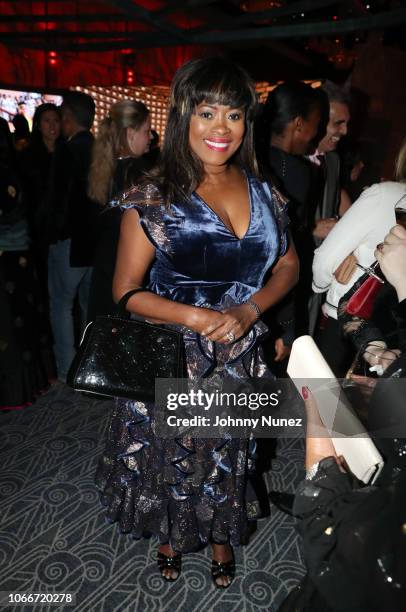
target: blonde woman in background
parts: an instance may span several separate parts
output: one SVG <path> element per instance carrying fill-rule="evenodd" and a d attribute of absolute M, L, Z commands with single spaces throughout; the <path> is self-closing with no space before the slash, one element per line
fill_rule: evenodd
<path fill-rule="evenodd" d="M 122 213 L 118 207 L 106 208 L 111 200 L 136 183 L 145 168 L 142 156 L 148 152 L 151 139 L 151 126 L 149 110 L 141 101 L 123 100 L 112 106 L 107 117 L 102 122 L 93 149 L 88 191 L 89 196 L 102 206 L 99 220 L 98 237 L 89 299 L 88 320 L 92 320 L 98 315 L 111 314 L 115 307 L 112 296 L 112 282 Z"/>

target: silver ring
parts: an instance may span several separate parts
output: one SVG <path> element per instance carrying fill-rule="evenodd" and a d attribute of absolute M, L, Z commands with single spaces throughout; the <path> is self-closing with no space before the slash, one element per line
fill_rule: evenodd
<path fill-rule="evenodd" d="M 235 334 L 231 331 L 230 331 L 226 334 L 226 338 L 231 342 L 233 342 L 235 339 Z"/>

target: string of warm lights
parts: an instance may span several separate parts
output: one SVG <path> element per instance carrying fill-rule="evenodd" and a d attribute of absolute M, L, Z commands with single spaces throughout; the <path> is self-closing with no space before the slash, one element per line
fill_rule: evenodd
<path fill-rule="evenodd" d="M 144 86 L 115 86 L 111 87 L 91 86 L 84 87 L 79 85 L 71 88 L 86 93 L 92 96 L 96 104 L 96 112 L 93 130 L 97 134 L 99 124 L 107 114 L 111 106 L 122 99 L 129 99 L 138 100 L 144 103 L 150 111 L 151 121 L 151 127 L 159 133 L 161 138 L 163 138 L 166 126 L 168 102 L 169 98 L 169 87 L 165 86 L 146 87 Z M 279 83 L 260 82 L 256 84 L 256 89 L 260 103 L 265 101 L 269 92 L 273 90 Z M 318 87 L 322 83 L 319 81 L 304 81 L 314 87 Z"/>
<path fill-rule="evenodd" d="M 71 88 L 86 93 L 92 96 L 96 104 L 96 112 L 93 130 L 97 133 L 98 127 L 112 105 L 124 99 L 129 99 L 141 101 L 147 106 L 150 111 L 151 121 L 151 127 L 155 130 L 163 137 L 165 131 L 168 101 L 169 95 L 169 87 L 161 86 L 150 87 L 142 86 L 132 86 L 130 83 L 125 86 L 114 86 L 110 87 L 94 86 L 76 86 Z M 128 81 L 128 72 L 127 74 L 127 83 Z M 134 73 L 131 77 L 134 78 Z"/>

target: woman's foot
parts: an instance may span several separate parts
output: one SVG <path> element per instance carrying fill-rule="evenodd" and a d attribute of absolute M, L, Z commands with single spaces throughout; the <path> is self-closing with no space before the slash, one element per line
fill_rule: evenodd
<path fill-rule="evenodd" d="M 181 553 L 175 553 L 169 543 L 165 545 L 161 545 L 158 550 L 157 561 L 159 569 L 163 578 L 167 581 L 175 582 L 179 576 L 181 572 Z"/>
<path fill-rule="evenodd" d="M 235 565 L 233 551 L 229 544 L 222 545 L 212 544 L 213 555 L 211 571 L 213 582 L 217 588 L 228 588 L 233 580 L 235 573 Z"/>

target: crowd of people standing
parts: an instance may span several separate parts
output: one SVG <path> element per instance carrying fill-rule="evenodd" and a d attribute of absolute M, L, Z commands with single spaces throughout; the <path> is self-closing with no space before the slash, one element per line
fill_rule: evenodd
<path fill-rule="evenodd" d="M 330 82 L 317 89 L 300 82 L 287 82 L 275 88 L 260 108 L 252 81 L 243 69 L 221 58 L 190 61 L 179 69 L 172 84 L 165 139 L 159 157 L 152 163 L 148 153 L 152 136 L 149 109 L 141 102 L 126 100 L 113 105 L 95 137 L 91 132 L 96 104 L 88 94 L 68 91 L 60 108 L 48 103 L 37 108 L 29 145 L 17 154 L 5 126 L 0 124 L 1 213 L 0 220 L 0 329 L 1 407 L 21 407 L 32 402 L 53 378 L 63 385 L 77 346 L 78 330 L 99 314 L 112 314 L 116 303 L 131 290 L 147 285 L 149 291 L 130 296 L 126 308 L 133 314 L 183 330 L 188 377 L 199 378 L 212 374 L 240 379 L 282 375 L 294 338 L 311 333 L 337 376 L 343 376 L 356 354 L 385 371 L 398 358 L 401 348 L 387 343 L 384 329 L 378 338 L 366 321 L 344 319 L 342 301 L 376 257 L 374 250 L 396 222 L 394 208 L 405 193 L 405 146 L 400 151 L 395 181 L 372 186 L 353 204 L 343 182 L 338 144 L 347 133 L 350 116 L 349 94 Z M 211 577 L 216 588 L 229 588 L 235 574 L 233 548 L 246 540 L 249 520 L 259 517 L 260 509 L 248 477 L 254 451 L 252 439 L 163 440 L 154 434 L 154 404 L 118 399 L 96 480 L 109 519 L 137 538 L 153 535 L 158 539 L 158 567 L 164 580 L 175 581 L 182 571 L 182 555 L 210 543 L 212 551 Z M 156 194 L 153 204 L 144 196 L 147 188 Z M 395 242 L 405 238 L 395 232 Z"/>
<path fill-rule="evenodd" d="M 16 150 L 6 121 L 1 121 L 2 205 L 0 241 L 2 333 L 0 406 L 7 409 L 23 407 L 30 404 L 55 381 L 64 382 L 76 350 L 78 334 L 88 318 L 114 310 L 111 290 L 119 228 L 120 215 L 100 213 L 115 194 L 132 185 L 142 170 L 148 167 L 148 161 L 142 162 L 141 158 L 149 149 L 151 130 L 148 110 L 141 102 L 125 101 L 117 103 L 103 123 L 96 141 L 91 131 L 95 113 L 95 104 L 91 96 L 78 92 L 69 92 L 64 97 L 61 108 L 49 103 L 40 105 L 36 110 L 29 142 L 20 152 Z"/>
<path fill-rule="evenodd" d="M 106 205 L 136 182 L 157 160 L 148 151 L 152 135 L 148 108 L 140 102 L 125 100 L 114 105 L 101 125 L 96 140 L 92 133 L 95 105 L 91 97 L 79 92 L 69 92 L 64 97 L 61 108 L 47 102 L 37 107 L 28 146 L 17 152 L 5 121 L 2 124 L 5 194 L 11 216 L 2 216 L 3 292 L 12 275 L 22 272 L 21 264 L 12 269 L 11 261 L 24 254 L 30 264 L 23 269 L 27 279 L 20 278 L 17 289 L 23 285 L 30 301 L 24 321 L 30 330 L 23 344 L 16 329 L 14 341 L 6 344 L 13 351 L 14 361 L 3 355 L 9 381 L 11 373 L 25 379 L 24 394 L 5 392 L 0 399 L 1 406 L 19 406 L 28 403 L 54 379 L 64 382 L 76 350 L 78 331 L 87 320 L 114 311 L 114 300 L 111 292 L 122 211 Z M 304 333 L 316 333 L 326 355 L 336 354 L 328 329 L 317 330 L 321 301 L 319 295 L 312 291 L 312 263 L 314 250 L 326 237 L 345 210 L 340 181 L 340 161 L 336 149 L 341 137 L 346 134 L 349 117 L 349 99 L 340 88 L 331 84 L 316 89 L 299 82 L 287 82 L 273 90 L 262 107 L 256 104 L 254 128 L 256 153 L 262 177 L 279 190 L 288 201 L 290 230 L 300 258 L 301 270 L 298 285 L 281 302 L 264 316 L 272 331 L 272 341 L 268 340 L 266 353 L 282 372 L 294 338 Z M 10 339 L 13 318 L 21 326 L 20 313 L 13 312 L 11 296 L 7 301 L 8 323 L 4 326 Z M 36 373 L 27 376 L 27 354 Z M 28 351 L 26 345 L 33 329 L 37 330 Z M 31 325 L 35 314 L 41 319 L 40 325 Z M 337 334 L 333 344 L 342 346 Z M 332 317 L 326 328 L 335 325 Z M 9 196 L 15 189 L 17 196 Z"/>

